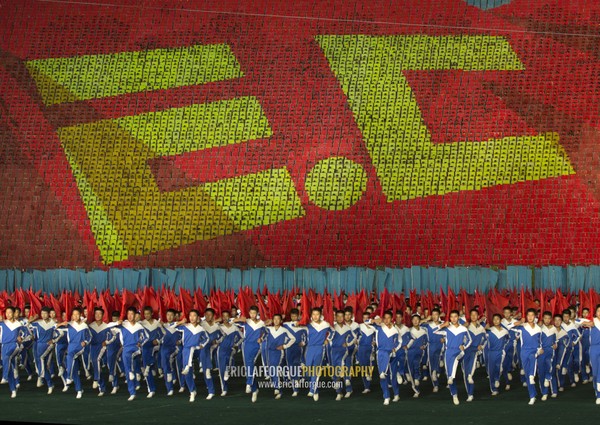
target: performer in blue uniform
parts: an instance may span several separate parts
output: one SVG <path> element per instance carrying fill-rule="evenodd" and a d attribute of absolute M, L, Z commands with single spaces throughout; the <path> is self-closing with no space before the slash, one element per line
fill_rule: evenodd
<path fill-rule="evenodd" d="M 475 387 L 473 378 L 477 365 L 477 360 L 479 356 L 483 351 L 483 347 L 485 343 L 486 336 L 485 327 L 480 322 L 479 313 L 477 309 L 471 309 L 469 313 L 470 322 L 466 325 L 471 339 L 471 343 L 464 351 L 465 354 L 462 362 L 463 370 L 468 397 L 466 402 L 470 402 L 473 400 Z"/>
<path fill-rule="evenodd" d="M 556 346 L 553 363 L 553 378 L 551 387 L 552 389 L 552 397 L 555 398 L 558 392 L 564 391 L 565 380 L 567 373 L 567 355 L 569 351 L 570 338 L 566 331 L 562 327 L 562 315 L 557 313 L 554 317 L 554 324 L 556 331 Z"/>
<path fill-rule="evenodd" d="M 103 396 L 106 390 L 105 382 L 101 372 L 103 363 L 105 363 L 107 346 L 116 340 L 116 335 L 112 333 L 111 327 L 103 321 L 104 311 L 100 308 L 95 308 L 93 312 L 94 320 L 89 326 L 91 336 L 90 351 L 91 363 L 93 374 L 93 388 L 99 390 L 98 396 Z"/>
<path fill-rule="evenodd" d="M 30 323 L 35 342 L 35 348 L 34 357 L 38 374 L 38 387 L 40 387 L 45 383 L 48 388 L 48 394 L 52 394 L 54 386 L 51 377 L 51 368 L 54 350 L 54 344 L 53 340 L 56 323 L 50 317 L 50 307 L 43 307 L 40 314 L 41 318 Z"/>
<path fill-rule="evenodd" d="M 565 367 L 572 387 L 575 387 L 577 382 L 579 381 L 579 370 L 578 370 L 580 363 L 579 357 L 580 353 L 580 345 L 581 335 L 576 324 L 571 319 L 571 309 L 566 309 L 562 311 L 563 320 L 562 327 L 569 336 L 569 344 L 567 347 L 567 351 L 565 355 Z"/>
<path fill-rule="evenodd" d="M 347 326 L 349 326 L 353 334 L 354 339 L 352 344 L 348 345 L 347 349 L 348 353 L 344 360 L 345 370 L 348 372 L 355 363 L 356 359 L 356 355 L 358 348 L 358 344 L 360 333 L 359 329 L 359 325 L 354 319 L 354 309 L 351 307 L 344 307 L 344 320 Z M 346 391 L 346 397 L 348 397 L 352 392 L 350 377 L 346 377 L 346 383 L 345 381 Z"/>
<path fill-rule="evenodd" d="M 581 363 L 580 367 L 582 384 L 587 384 L 588 382 L 592 382 L 590 360 L 589 354 L 590 348 L 590 327 L 582 325 L 585 323 L 594 321 L 587 319 L 590 312 L 589 308 L 583 308 L 581 311 L 581 316 L 575 320 L 575 324 L 579 326 L 579 330 L 582 336 L 580 341 L 581 351 Z"/>
<path fill-rule="evenodd" d="M 600 406 L 600 305 L 596 306 L 596 307 L 593 321 L 587 321 L 581 325 L 591 330 L 590 331 L 589 335 L 590 341 L 589 347 L 590 345 L 589 355 L 591 367 L 593 388 L 596 396 L 596 404 Z"/>
<path fill-rule="evenodd" d="M 24 369 L 27 376 L 27 381 L 31 381 L 33 379 L 34 363 L 32 365 L 32 358 L 31 353 L 33 350 L 35 343 L 31 330 L 29 326 L 30 306 L 26 304 L 23 311 L 23 315 L 21 315 L 21 309 L 17 307 L 15 309 L 15 319 L 21 322 L 24 327 L 25 325 L 26 333 L 20 346 L 20 350 L 16 358 L 19 369 Z M 19 383 L 19 377 L 17 377 L 17 387 Z"/>
<path fill-rule="evenodd" d="M 399 333 L 399 340 L 401 344 L 401 349 L 396 352 L 395 360 L 397 373 L 396 374 L 396 379 L 399 385 L 405 382 L 407 371 L 407 358 L 408 346 L 412 338 L 409 327 L 403 324 L 404 313 L 397 309 L 396 314 L 395 325 Z"/>
<path fill-rule="evenodd" d="M 161 339 L 160 350 L 161 355 L 160 358 L 168 396 L 172 396 L 174 392 L 174 382 L 180 379 L 178 375 L 179 368 L 177 364 L 177 356 L 179 352 L 179 348 L 181 343 L 181 334 L 177 329 L 177 324 L 175 321 L 176 310 L 170 309 L 166 313 L 166 321 L 162 326 L 161 330 L 163 335 Z"/>
<path fill-rule="evenodd" d="M 490 384 L 491 394 L 494 396 L 498 395 L 504 362 L 505 352 L 507 345 L 511 343 L 509 332 L 501 325 L 502 317 L 500 314 L 494 314 L 492 318 L 492 326 L 487 328 L 487 338 L 484 349 L 485 362 Z"/>
<path fill-rule="evenodd" d="M 517 322 L 510 332 L 519 333 L 520 347 L 520 358 L 522 367 L 525 373 L 525 377 L 530 399 L 529 404 L 533 405 L 536 400 L 537 392 L 535 384 L 535 378 L 537 367 L 537 360 L 539 355 L 543 354 L 541 339 L 541 327 L 535 323 L 536 313 L 535 309 L 528 309 L 526 315 L 526 323 Z"/>
<path fill-rule="evenodd" d="M 262 320 L 258 319 L 258 307 L 252 306 L 249 310 L 249 319 L 244 316 L 234 319 L 235 323 L 242 328 L 244 335 L 244 339 L 242 345 L 242 352 L 244 364 L 246 372 L 246 393 L 252 393 L 252 402 L 256 401 L 258 394 L 258 388 L 255 365 L 260 352 L 261 344 L 264 340 L 265 324 Z"/>
<path fill-rule="evenodd" d="M 128 401 L 133 401 L 136 397 L 136 391 L 140 386 L 140 365 L 141 347 L 148 338 L 148 334 L 142 325 L 136 321 L 136 316 L 137 310 L 133 307 L 127 308 L 127 320 L 122 322 L 116 322 L 119 324 L 113 328 L 113 332 L 117 334 L 123 348 L 122 357 L 124 369 L 129 395 Z"/>
<path fill-rule="evenodd" d="M 67 326 L 67 334 L 68 344 L 66 360 L 66 385 L 73 383 L 77 393 L 76 398 L 81 398 L 83 391 L 79 370 L 80 363 L 85 372 L 84 362 L 86 361 L 83 358 L 86 346 L 90 345 L 91 339 L 91 334 L 87 325 L 82 319 L 82 310 L 76 306 L 73 310 L 70 322 L 61 324 L 56 326 Z"/>
<path fill-rule="evenodd" d="M 467 328 L 459 323 L 459 313 L 456 309 L 450 312 L 449 321 L 442 324 L 436 332 L 444 337 L 445 349 L 444 360 L 448 383 L 449 388 L 455 405 L 459 404 L 457 389 L 455 382 L 458 366 L 464 357 L 465 351 L 473 343 L 469 332 Z M 464 365 L 463 363 L 463 375 L 466 375 Z"/>
<path fill-rule="evenodd" d="M 349 376 L 340 375 L 336 372 L 342 372 L 347 366 L 346 359 L 349 354 L 348 347 L 354 346 L 355 335 L 350 326 L 345 323 L 344 311 L 338 310 L 335 314 L 335 322 L 333 329 L 328 338 L 327 349 L 328 358 L 331 366 L 333 366 L 334 373 L 333 380 L 336 384 L 335 387 L 337 396 L 335 400 L 339 401 L 344 397 L 349 398 L 352 392 Z M 341 382 L 345 385 L 345 395 L 343 394 Z"/>
<path fill-rule="evenodd" d="M 217 359 L 217 364 L 222 391 L 220 396 L 226 396 L 228 391 L 228 383 L 230 376 L 230 369 L 234 360 L 234 356 L 243 339 L 242 335 L 238 327 L 232 323 L 230 311 L 224 310 L 221 315 L 222 322 L 220 328 L 222 339 L 218 346 L 216 355 Z"/>
<path fill-rule="evenodd" d="M 427 364 L 433 387 L 433 392 L 438 392 L 439 388 L 440 362 L 441 360 L 441 354 L 443 346 L 443 336 L 435 333 L 435 331 L 442 323 L 440 320 L 440 316 L 441 312 L 438 308 L 434 308 L 431 313 L 431 321 L 423 324 L 423 328 L 427 330 L 428 335 L 427 358 Z"/>
<path fill-rule="evenodd" d="M 182 374 L 186 382 L 187 387 L 190 392 L 190 402 L 194 402 L 197 392 L 196 385 L 194 379 L 194 360 L 200 361 L 199 351 L 209 343 L 209 339 L 208 335 L 200 323 L 200 313 L 196 310 L 191 310 L 189 314 L 189 323 L 183 324 L 186 322 L 185 318 L 178 322 L 177 330 L 182 333 L 182 357 L 184 364 Z"/>
<path fill-rule="evenodd" d="M 541 330 L 541 344 L 543 351 L 538 358 L 538 374 L 541 387 L 542 401 L 546 401 L 550 390 L 551 390 L 552 376 L 554 371 L 553 360 L 557 346 L 556 343 L 556 329 L 553 323 L 553 317 L 550 311 L 543 312 Z"/>
<path fill-rule="evenodd" d="M 118 381 L 120 374 L 122 374 L 124 370 L 121 354 L 123 349 L 119 338 L 115 334 L 115 338 L 111 343 L 106 345 L 106 362 L 109 373 L 108 379 L 112 386 L 111 394 L 116 394 L 119 387 Z M 117 326 L 119 323 L 120 314 L 117 310 L 111 313 L 111 322 L 108 323 L 110 328 Z"/>
<path fill-rule="evenodd" d="M 0 337 L 2 364 L 2 379 L 0 383 L 8 385 L 11 392 L 11 398 L 15 398 L 17 394 L 17 381 L 18 373 L 16 356 L 18 355 L 20 348 L 19 346 L 28 332 L 21 322 L 14 318 L 15 307 L 9 306 L 5 310 L 5 320 L 0 322 Z"/>
<path fill-rule="evenodd" d="M 273 384 L 275 399 L 281 399 L 281 380 L 284 376 L 281 376 L 280 366 L 283 360 L 284 355 L 284 351 L 293 345 L 295 341 L 295 337 L 286 327 L 282 326 L 283 320 L 282 315 L 276 313 L 272 318 L 273 323 L 272 326 L 267 326 L 265 339 L 266 343 L 266 363 L 269 376 Z"/>
<path fill-rule="evenodd" d="M 421 319 L 419 315 L 415 314 L 411 318 L 413 326 L 410 330 L 411 339 L 407 345 L 407 369 L 414 393 L 414 398 L 418 398 L 420 394 L 421 364 L 428 342 L 428 333 L 426 329 L 421 327 L 420 324 Z"/>
<path fill-rule="evenodd" d="M 160 350 L 160 342 L 163 336 L 162 327 L 160 321 L 153 318 L 153 308 L 146 305 L 143 309 L 144 320 L 140 321 L 147 334 L 147 338 L 141 346 L 142 372 L 147 384 L 148 392 L 147 398 L 151 398 L 155 395 L 156 389 L 155 376 L 157 373 L 157 364 L 158 354 Z"/>
<path fill-rule="evenodd" d="M 307 328 L 298 324 L 299 312 L 298 308 L 293 308 L 290 312 L 290 321 L 282 323 L 286 328 L 295 338 L 295 340 L 293 344 L 285 350 L 285 361 L 288 368 L 289 377 L 292 387 L 292 397 L 298 396 L 299 382 L 301 375 L 301 367 L 304 362 L 304 350 L 307 340 Z"/>
<path fill-rule="evenodd" d="M 321 308 L 313 308 L 311 311 L 311 320 L 307 327 L 307 335 L 308 333 L 305 365 L 309 372 L 309 391 L 308 396 L 313 397 L 314 401 L 318 401 L 319 397 L 318 387 L 319 375 L 319 368 L 323 365 L 324 349 L 325 345 L 332 330 L 330 324 L 322 319 Z"/>
<path fill-rule="evenodd" d="M 356 356 L 359 366 L 363 367 L 363 370 L 371 370 L 372 365 L 375 352 L 375 343 L 374 339 L 376 330 L 370 325 L 369 327 L 370 313 L 368 312 L 363 313 L 363 318 L 362 322 L 359 326 L 359 335 L 358 348 Z M 364 388 L 362 392 L 364 394 L 369 393 L 372 380 L 372 376 L 368 374 L 364 374 L 362 377 Z"/>
<path fill-rule="evenodd" d="M 394 395 L 393 402 L 399 401 L 399 386 L 397 378 L 397 362 L 395 358 L 397 352 L 401 351 L 401 347 L 402 343 L 399 337 L 399 331 L 393 322 L 393 314 L 390 310 L 383 313 L 383 320 L 379 317 L 368 324 L 376 329 L 376 334 L 375 338 L 377 349 L 377 365 L 379 373 L 380 383 L 384 399 L 384 405 L 389 405 L 390 399 L 390 395 L 389 388 L 392 388 Z"/>
<path fill-rule="evenodd" d="M 503 308 L 503 314 L 504 316 L 500 324 L 508 331 L 510 340 L 505 349 L 505 355 L 502 367 L 502 373 L 506 383 L 505 390 L 509 390 L 513 378 L 512 373 L 515 363 L 515 359 L 517 355 L 517 334 L 509 331 L 511 331 L 517 321 L 513 316 L 513 310 L 509 305 Z"/>
<path fill-rule="evenodd" d="M 213 357 L 223 336 L 220 329 L 220 324 L 215 319 L 215 311 L 211 308 L 206 308 L 204 315 L 204 319 L 201 323 L 209 338 L 209 343 L 204 346 L 200 351 L 200 359 L 202 366 L 204 380 L 208 390 L 207 401 L 213 398 L 215 394 L 214 381 L 212 377 L 211 371 L 213 367 L 212 362 Z"/>

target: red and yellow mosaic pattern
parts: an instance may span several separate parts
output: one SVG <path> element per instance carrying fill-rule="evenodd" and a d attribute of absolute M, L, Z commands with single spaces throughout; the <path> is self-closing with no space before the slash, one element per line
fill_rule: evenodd
<path fill-rule="evenodd" d="M 311 267 L 445 265 L 600 264 L 599 176 L 600 32 L 594 25 L 600 6 L 591 1 L 515 1 L 486 11 L 461 1 L 335 2 L 285 3 L 265 0 L 247 5 L 236 2 L 156 2 L 82 3 L 2 1 L 0 56 L 0 125 L 2 176 L 0 232 L 0 267 Z"/>

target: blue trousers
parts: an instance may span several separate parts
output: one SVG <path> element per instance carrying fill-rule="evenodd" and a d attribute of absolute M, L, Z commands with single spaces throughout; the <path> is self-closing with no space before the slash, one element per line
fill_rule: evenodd
<path fill-rule="evenodd" d="M 507 374 L 513 371 L 513 366 L 515 354 L 515 349 L 516 345 L 514 340 L 510 340 L 505 348 L 505 354 L 502 366 L 502 373 L 504 378 L 507 383 L 509 382 Z"/>
<path fill-rule="evenodd" d="M 136 346 L 123 346 L 122 357 L 125 375 L 129 394 L 134 396 L 136 393 L 136 388 L 139 384 L 138 380 L 136 375 L 140 372 L 140 358 L 141 353 L 140 349 Z"/>
<path fill-rule="evenodd" d="M 447 349 L 445 353 L 445 367 L 447 376 L 449 381 L 452 380 L 452 382 L 449 386 L 450 392 L 452 396 L 457 396 L 456 376 L 458 368 L 459 363 L 461 363 L 465 353 L 458 349 Z M 463 369 L 464 371 L 464 364 Z"/>
<path fill-rule="evenodd" d="M 587 370 L 588 367 L 590 367 L 590 343 L 589 338 L 581 338 L 581 368 L 580 366 L 582 378 L 584 380 L 590 380 L 590 375 Z"/>
<path fill-rule="evenodd" d="M 160 347 L 153 345 L 149 342 L 141 347 L 141 357 L 143 369 L 143 374 L 147 384 L 148 392 L 156 392 L 156 385 L 153 372 L 155 368 L 156 362 L 156 354 Z"/>
<path fill-rule="evenodd" d="M 541 394 L 546 395 L 548 394 L 552 384 L 553 364 L 554 350 L 550 347 L 546 348 L 548 349 L 544 349 L 544 353 L 538 357 L 538 372 Z M 550 387 L 544 387 L 544 380 L 548 380 L 550 383 Z"/>
<path fill-rule="evenodd" d="M 161 367 L 163 371 L 167 392 L 173 391 L 174 387 L 173 383 L 176 379 L 177 375 L 177 355 L 179 350 L 177 346 L 169 346 L 161 345 L 160 352 Z"/>
<path fill-rule="evenodd" d="M 91 363 L 93 374 L 93 378 L 98 384 L 100 392 L 105 392 L 106 388 L 105 382 L 102 376 L 101 371 L 102 367 L 102 363 L 105 358 L 106 352 L 106 347 L 104 347 L 100 344 L 96 345 L 91 345 L 90 351 L 90 355 Z"/>
<path fill-rule="evenodd" d="M 427 350 L 427 358 L 428 368 L 432 382 L 433 386 L 435 387 L 439 386 L 440 365 L 441 355 L 443 344 L 429 344 Z M 435 379 L 433 372 L 435 372 Z"/>
<path fill-rule="evenodd" d="M 54 347 L 46 343 L 35 344 L 35 357 L 36 367 L 38 371 L 38 376 L 42 378 L 48 387 L 49 388 L 54 387 L 51 378 L 51 369 L 52 359 L 54 351 Z"/>
<path fill-rule="evenodd" d="M 200 361 L 200 352 L 194 347 L 184 347 L 182 351 L 183 367 L 189 367 L 188 373 L 182 376 L 188 389 L 192 393 L 197 391 L 197 389 L 194 378 L 194 360 Z"/>
<path fill-rule="evenodd" d="M 228 391 L 228 376 L 225 374 L 232 365 L 233 359 L 233 347 L 218 347 L 217 352 L 217 366 L 219 371 L 219 375 L 222 391 L 224 392 Z"/>
<path fill-rule="evenodd" d="M 502 365 L 504 361 L 505 354 L 503 350 L 491 350 L 485 349 L 484 353 L 486 368 L 489 378 L 490 386 L 490 390 L 493 392 L 499 391 L 498 385 L 497 387 L 495 382 L 499 382 L 502 374 Z"/>
<path fill-rule="evenodd" d="M 418 386 L 414 383 L 418 380 L 421 381 L 421 361 L 425 352 L 419 347 L 410 347 L 407 352 L 407 370 L 412 380 L 413 389 L 416 393 L 420 393 L 420 382 Z"/>
<path fill-rule="evenodd" d="M 595 391 L 596 398 L 600 398 L 600 345 L 591 345 L 589 350 L 590 362 L 592 371 L 594 391 Z"/>
<path fill-rule="evenodd" d="M 343 381 L 350 378 L 341 374 L 342 367 L 346 367 L 346 359 L 348 355 L 348 351 L 346 347 L 332 347 L 330 344 L 328 347 L 328 355 L 330 364 L 334 369 L 334 374 L 333 378 L 334 382 Z M 335 389 L 338 394 L 342 392 L 342 385 L 336 385 Z M 348 392 L 352 391 L 351 387 Z"/>
<path fill-rule="evenodd" d="M 17 357 L 19 353 L 19 346 L 16 344 L 4 344 L 1 346 L 2 364 L 2 378 L 8 381 L 9 388 L 11 392 L 16 390 L 17 379 L 18 375 L 17 362 Z"/>
<path fill-rule="evenodd" d="M 520 353 L 521 366 L 525 372 L 525 378 L 530 398 L 534 398 L 537 396 L 537 392 L 535 384 L 531 384 L 530 379 L 535 377 L 537 370 L 537 364 L 538 360 L 536 356 L 537 349 L 525 349 L 521 348 Z"/>
<path fill-rule="evenodd" d="M 300 378 L 299 370 L 303 361 L 302 351 L 302 347 L 296 343 L 292 345 L 292 346 L 285 350 L 285 360 L 288 367 L 289 374 L 288 378 L 290 379 L 293 391 L 296 392 L 298 391 L 298 382 Z"/>
<path fill-rule="evenodd" d="M 396 378 L 398 362 L 396 360 L 391 351 L 381 349 L 377 351 L 377 363 L 380 380 L 380 384 L 383 394 L 384 399 L 390 398 L 390 393 L 389 389 L 391 385 L 394 396 L 399 395 L 399 386 Z"/>
<path fill-rule="evenodd" d="M 211 373 L 212 365 L 212 356 L 215 345 L 208 345 L 200 350 L 199 354 L 202 367 L 204 380 L 208 390 L 209 394 L 215 394 L 214 383 Z"/>
<path fill-rule="evenodd" d="M 358 363 L 361 367 L 372 367 L 373 345 L 365 345 L 363 346 L 359 345 L 358 350 L 356 356 Z M 370 389 L 371 377 L 364 375 L 362 376 L 363 384 L 365 389 Z M 394 367 L 397 369 L 397 366 Z"/>
<path fill-rule="evenodd" d="M 255 363 L 258 356 L 260 352 L 260 344 L 256 343 L 243 343 L 242 348 L 243 359 L 246 372 L 246 385 L 250 385 L 253 392 L 257 390 L 258 388 L 257 380 L 255 378 Z"/>
<path fill-rule="evenodd" d="M 281 388 L 281 378 L 282 378 L 277 370 L 277 367 L 280 366 L 283 360 L 283 350 L 266 350 L 267 357 L 266 362 L 268 367 L 269 375 L 275 389 L 280 390 Z"/>
<path fill-rule="evenodd" d="M 113 342 L 113 343 L 107 346 L 106 361 L 109 373 L 109 382 L 111 382 L 113 388 L 118 387 L 119 369 L 124 372 L 124 367 L 122 357 L 122 346 L 119 344 Z"/>
<path fill-rule="evenodd" d="M 474 395 L 474 384 L 470 384 L 468 380 L 469 377 L 473 378 L 476 369 L 478 353 L 477 349 L 472 349 L 468 348 L 465 352 L 462 362 L 463 369 L 463 373 L 465 380 L 465 385 L 468 395 L 470 396 Z"/>
<path fill-rule="evenodd" d="M 323 346 L 319 345 L 312 346 L 308 345 L 305 355 L 306 357 L 305 362 L 306 368 L 317 368 L 323 365 L 324 350 Z M 309 392 L 314 394 L 318 394 L 318 383 L 320 375 L 311 371 L 309 383 Z"/>
<path fill-rule="evenodd" d="M 83 357 L 85 352 L 85 348 L 80 346 L 69 346 L 67 352 L 66 360 L 67 368 L 66 370 L 67 378 L 73 381 L 76 392 L 82 391 L 82 385 L 81 380 L 79 374 L 79 367 L 80 362 L 84 370 L 86 369 L 83 366 L 84 361 Z"/>

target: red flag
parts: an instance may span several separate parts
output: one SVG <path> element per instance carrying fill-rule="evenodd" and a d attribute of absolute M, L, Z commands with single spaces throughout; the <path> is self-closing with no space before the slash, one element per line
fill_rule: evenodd
<path fill-rule="evenodd" d="M 127 308 L 133 307 L 139 309 L 137 297 L 136 298 L 135 294 L 124 288 L 122 295 L 121 302 L 121 314 L 120 319 L 123 320 L 127 317 Z"/>
<path fill-rule="evenodd" d="M 159 317 L 162 322 L 166 322 L 167 320 L 166 314 L 168 309 L 164 298 L 163 297 L 163 292 L 161 291 L 157 296 L 157 300 L 159 307 Z"/>
<path fill-rule="evenodd" d="M 148 305 L 147 295 L 146 291 L 143 290 L 139 288 L 134 293 L 138 306 L 139 304 L 139 309 L 141 312 L 143 317 L 143 308 Z"/>
<path fill-rule="evenodd" d="M 196 309 L 203 313 L 206 310 L 207 306 L 207 302 L 201 289 L 198 288 L 194 293 L 194 305 Z"/>
<path fill-rule="evenodd" d="M 332 324 L 334 321 L 333 302 L 330 295 L 326 293 L 323 297 L 323 314 L 324 320 Z"/>
<path fill-rule="evenodd" d="M 109 323 L 111 319 L 112 311 L 113 309 L 111 304 L 110 293 L 109 294 L 107 290 L 100 292 L 99 299 L 99 305 L 104 311 L 103 322 L 105 323 Z"/>
<path fill-rule="evenodd" d="M 6 293 L 5 292 L 1 292 L 3 293 L 0 293 L 0 318 L 4 319 L 4 315 L 6 307 L 8 306 Z"/>
<path fill-rule="evenodd" d="M 87 310 L 87 315 L 86 319 L 87 323 L 91 323 L 94 319 L 94 310 L 97 304 L 97 300 L 95 299 L 94 294 L 90 292 L 86 289 L 85 291 L 84 289 L 83 304 L 83 308 L 84 306 Z"/>
<path fill-rule="evenodd" d="M 417 293 L 415 289 L 411 289 L 409 293 L 409 302 L 410 306 L 413 311 L 413 313 L 416 313 L 417 305 L 418 301 L 417 297 Z"/>
<path fill-rule="evenodd" d="M 312 292 L 313 296 L 311 299 L 312 305 L 318 307 L 322 308 L 323 306 L 323 298 L 321 294 L 315 294 L 314 291 Z"/>
<path fill-rule="evenodd" d="M 356 321 L 360 323 L 362 322 L 362 313 L 360 318 L 357 313 L 358 305 L 358 295 L 356 294 L 349 294 L 347 298 L 346 305 L 344 306 L 349 307 L 351 307 L 353 310 L 355 318 Z"/>
<path fill-rule="evenodd" d="M 66 314 L 66 320 L 70 322 L 72 314 L 74 307 L 75 309 L 75 301 L 73 295 L 69 292 L 64 291 L 61 296 L 61 301 L 64 308 L 64 310 Z"/>
<path fill-rule="evenodd" d="M 22 289 L 18 288 L 14 293 L 14 306 L 19 307 L 22 313 L 24 309 L 26 302 L 26 297 Z"/>
<path fill-rule="evenodd" d="M 362 311 L 364 311 L 369 304 L 368 298 L 365 290 L 364 288 L 359 292 L 358 297 L 358 305 L 360 309 L 362 315 Z"/>
<path fill-rule="evenodd" d="M 500 314 L 502 317 L 503 309 L 507 304 L 505 301 L 505 298 L 493 292 L 487 296 L 485 306 L 489 322 L 492 323 L 492 318 L 494 314 Z M 498 296 L 502 299 L 499 302 L 497 296 Z"/>
<path fill-rule="evenodd" d="M 173 309 L 178 311 L 182 311 L 180 309 L 180 303 L 179 298 L 172 289 L 167 289 L 169 290 L 166 290 L 164 294 L 165 294 L 164 301 L 167 308 L 168 309 Z"/>
<path fill-rule="evenodd" d="M 544 311 L 545 311 L 545 295 L 544 291 L 540 291 L 539 302 L 540 300 L 540 307 L 538 321 L 540 323 L 542 323 Z"/>
<path fill-rule="evenodd" d="M 284 291 L 283 296 L 282 309 L 284 316 L 285 314 L 286 319 L 289 319 L 290 315 L 290 311 L 294 308 L 294 297 L 295 295 L 291 292 L 293 291 Z"/>
<path fill-rule="evenodd" d="M 447 303 L 446 309 L 447 311 L 448 317 L 449 319 L 450 312 L 457 309 L 456 302 L 456 296 L 452 289 L 448 287 Z"/>
<path fill-rule="evenodd" d="M 249 313 L 250 307 L 254 306 L 254 302 L 249 288 L 247 286 L 248 290 L 242 288 L 238 291 L 237 306 L 240 311 L 240 315 L 244 317 L 249 317 Z"/>
<path fill-rule="evenodd" d="M 189 318 L 189 312 L 194 308 L 194 303 L 193 298 L 188 290 L 180 287 L 179 294 L 179 309 L 181 312 L 182 317 Z"/>
<path fill-rule="evenodd" d="M 121 309 L 122 305 L 122 297 L 120 294 L 118 289 L 116 289 L 112 297 L 113 301 L 113 307 L 116 311 L 117 310 Z"/>
<path fill-rule="evenodd" d="M 395 304 L 395 314 L 400 313 L 401 313 L 403 318 L 403 322 L 406 323 L 405 310 L 406 312 L 406 303 L 405 298 L 403 294 L 397 295 L 399 294 L 394 294 Z"/>
<path fill-rule="evenodd" d="M 378 307 L 375 313 L 375 316 L 383 317 L 383 315 L 386 311 L 391 309 L 392 307 L 392 300 L 391 296 L 388 291 L 385 287 L 382 293 L 381 292 L 380 301 Z"/>
<path fill-rule="evenodd" d="M 592 321 L 595 316 L 596 307 L 600 304 L 600 298 L 599 294 L 593 289 L 591 287 L 588 291 L 588 297 L 590 308 L 588 319 Z"/>
<path fill-rule="evenodd" d="M 257 290 L 256 298 L 257 300 L 257 304 L 259 311 L 261 321 L 262 320 L 266 320 L 271 318 L 271 316 L 266 304 L 265 303 L 262 294 Z"/>
<path fill-rule="evenodd" d="M 268 306 L 271 316 L 275 314 L 282 314 L 283 310 L 282 309 L 281 300 L 279 294 L 275 294 L 269 293 L 267 296 L 268 302 Z"/>
<path fill-rule="evenodd" d="M 152 308 L 153 314 L 153 319 L 158 319 L 159 317 L 160 307 L 159 296 L 156 292 L 152 287 L 147 286 L 143 288 L 145 293 L 144 297 L 146 303 L 143 307 L 148 306 Z"/>
<path fill-rule="evenodd" d="M 470 310 L 474 307 L 472 302 L 471 295 L 467 293 L 467 292 L 463 287 L 460 292 L 461 306 L 463 306 L 464 304 L 465 310 L 465 314 L 468 318 L 469 316 Z"/>
<path fill-rule="evenodd" d="M 37 316 L 41 313 L 42 303 L 38 295 L 34 294 L 29 288 L 29 293 L 30 313 L 30 317 Z"/>
<path fill-rule="evenodd" d="M 440 288 L 440 307 L 443 313 L 444 313 L 448 316 L 446 317 L 449 318 L 449 312 L 446 311 L 446 310 L 448 303 L 448 298 L 444 292 L 442 288 Z"/>
<path fill-rule="evenodd" d="M 55 310 L 57 320 L 59 323 L 62 322 L 62 312 L 64 311 L 60 301 L 56 298 L 55 298 L 53 294 L 50 294 L 50 300 L 52 308 Z M 65 320 L 69 320 L 68 316 Z"/>
<path fill-rule="evenodd" d="M 312 308 L 311 303 L 308 296 L 307 295 L 305 290 L 303 290 L 301 301 L 301 319 L 299 323 L 299 324 L 303 325 L 307 325 L 310 321 L 311 309 Z"/>
<path fill-rule="evenodd" d="M 215 310 L 215 315 L 220 316 L 222 309 L 221 303 L 221 299 L 218 293 L 218 292 L 214 290 L 214 289 L 210 291 L 209 297 L 209 301 L 212 309 Z"/>

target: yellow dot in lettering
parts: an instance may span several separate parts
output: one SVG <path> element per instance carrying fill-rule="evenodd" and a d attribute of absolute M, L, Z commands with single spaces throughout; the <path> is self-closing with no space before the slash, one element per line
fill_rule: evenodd
<path fill-rule="evenodd" d="M 333 157 L 319 161 L 306 176 L 305 187 L 310 200 L 316 205 L 327 210 L 337 211 L 346 209 L 350 207 L 360 200 L 366 188 L 367 176 L 363 166 L 345 157 Z"/>

